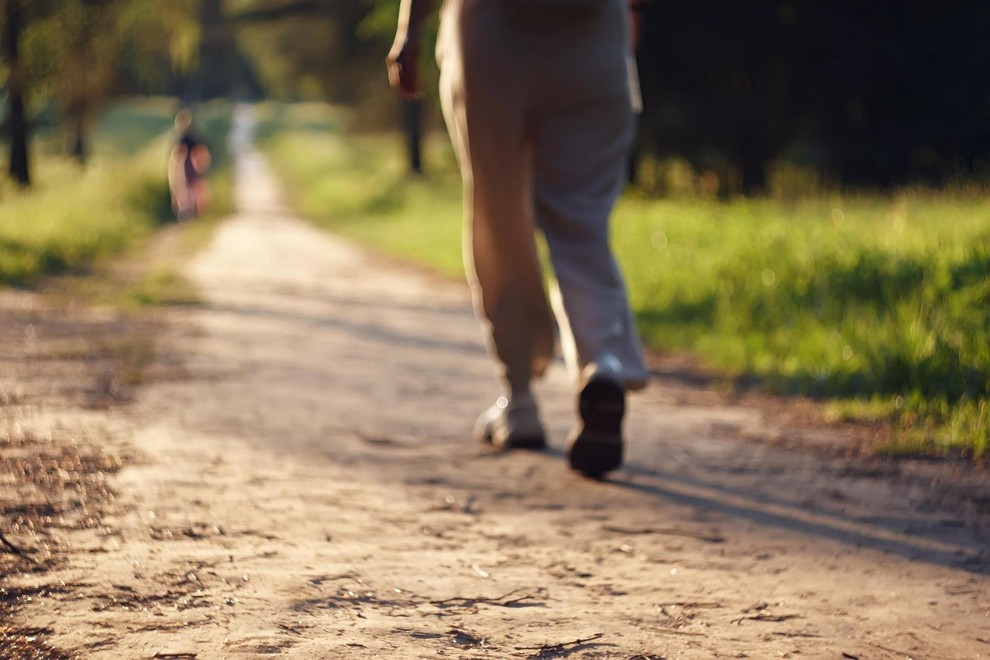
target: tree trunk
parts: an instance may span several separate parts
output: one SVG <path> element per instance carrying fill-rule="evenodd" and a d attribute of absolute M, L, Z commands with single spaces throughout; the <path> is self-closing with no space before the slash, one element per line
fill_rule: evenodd
<path fill-rule="evenodd" d="M 22 16 L 19 0 L 6 0 L 6 28 L 4 37 L 5 45 L 4 55 L 9 67 L 8 89 L 9 109 L 10 149 L 9 171 L 12 178 L 22 186 L 30 185 L 28 154 L 28 128 L 23 97 L 23 82 L 19 66 L 19 41 L 22 28 Z"/>
<path fill-rule="evenodd" d="M 75 119 L 74 126 L 74 136 L 72 150 L 72 155 L 80 164 L 84 164 L 88 155 L 88 150 L 86 130 L 86 123 L 85 119 L 80 117 Z"/>
<path fill-rule="evenodd" d="M 410 171 L 418 175 L 423 173 L 421 152 L 422 140 L 422 101 L 417 99 L 403 101 L 403 114 L 404 124 L 407 140 L 407 152 Z"/>
<path fill-rule="evenodd" d="M 743 194 L 748 197 L 760 197 L 766 195 L 767 191 L 766 162 L 761 156 L 750 153 L 744 154 L 740 164 L 742 179 L 741 185 Z"/>
<path fill-rule="evenodd" d="M 742 141 L 738 156 L 738 164 L 742 177 L 741 185 L 743 194 L 748 197 L 755 197 L 764 196 L 767 192 L 767 169 L 770 159 L 767 147 L 766 131 L 760 124 L 751 122 L 744 125 L 743 129 L 745 136 Z"/>

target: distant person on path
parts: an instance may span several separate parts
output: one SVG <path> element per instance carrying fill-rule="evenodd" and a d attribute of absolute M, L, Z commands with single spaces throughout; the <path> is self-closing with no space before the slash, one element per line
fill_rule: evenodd
<path fill-rule="evenodd" d="M 462 173 L 465 204 L 465 260 L 477 312 L 486 327 L 504 392 L 478 420 L 477 435 L 500 448 L 544 448 L 547 440 L 531 387 L 532 378 L 540 377 L 553 357 L 556 317 L 563 355 L 576 384 L 579 421 L 569 437 L 568 458 L 574 470 L 598 477 L 622 464 L 622 426 L 626 391 L 644 388 L 648 377 L 628 303 L 625 285 L 609 244 L 608 218 L 622 186 L 635 125 L 629 75 L 630 29 L 628 0 L 445 0 L 437 46 L 442 108 Z M 391 83 L 407 97 L 419 95 L 420 25 L 432 10 L 432 0 L 402 0 L 397 33 L 387 61 Z M 533 230 L 544 234 L 556 277 L 548 304 Z"/>
<path fill-rule="evenodd" d="M 173 209 L 179 219 L 198 217 L 208 206 L 208 189 L 205 179 L 205 174 L 211 162 L 211 157 L 207 146 L 196 137 L 192 128 L 193 118 L 190 110 L 184 109 L 177 113 L 174 123 L 175 130 L 178 138 L 169 158 L 169 183 L 172 200 Z"/>

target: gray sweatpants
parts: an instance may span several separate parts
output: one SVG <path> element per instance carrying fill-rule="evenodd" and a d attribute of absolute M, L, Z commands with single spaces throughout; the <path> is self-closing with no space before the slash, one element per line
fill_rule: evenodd
<path fill-rule="evenodd" d="M 624 182 L 624 169 L 634 129 L 627 72 L 628 30 L 625 0 L 600 0 L 599 7 L 588 11 L 552 9 L 536 10 L 541 0 L 446 0 L 436 54 L 441 67 L 440 94 L 444 114 L 461 169 L 465 193 L 465 260 L 478 316 L 489 325 L 490 346 L 507 387 L 516 393 L 528 390 L 530 379 L 543 373 L 554 352 L 554 314 L 565 360 L 575 380 L 588 364 L 611 371 L 632 390 L 643 386 L 648 376 L 631 316 L 624 282 L 609 245 L 608 217 Z M 552 315 L 542 277 L 534 233 L 537 227 L 545 236 L 557 281 L 551 283 Z"/>

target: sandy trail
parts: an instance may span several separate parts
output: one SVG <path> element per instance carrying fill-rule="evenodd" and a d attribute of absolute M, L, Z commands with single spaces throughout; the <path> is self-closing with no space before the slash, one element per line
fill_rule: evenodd
<path fill-rule="evenodd" d="M 193 311 L 176 312 L 162 354 L 184 365 L 186 377 L 150 383 L 116 426 L 123 426 L 141 459 L 117 475 L 114 513 L 100 529 L 72 533 L 73 559 L 55 575 L 73 588 L 27 607 L 24 620 L 54 630 L 54 642 L 87 658 L 432 658 L 638 658 L 781 657 L 826 658 L 990 658 L 990 517 L 985 499 L 943 501 L 928 468 L 845 459 L 741 439 L 803 435 L 821 444 L 844 442 L 828 430 L 781 429 L 757 408 L 730 404 L 668 373 L 630 402 L 627 465 L 606 482 L 589 481 L 569 472 L 561 450 L 574 413 L 564 369 L 557 366 L 537 390 L 552 437 L 548 453 L 492 454 L 470 440 L 471 422 L 497 391 L 464 287 L 389 264 L 304 224 L 286 207 L 262 158 L 242 140 L 238 176 L 239 209 L 188 269 L 207 301 Z"/>

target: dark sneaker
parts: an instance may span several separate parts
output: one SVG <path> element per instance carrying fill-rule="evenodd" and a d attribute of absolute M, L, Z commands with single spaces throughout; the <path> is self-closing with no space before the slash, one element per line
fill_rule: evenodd
<path fill-rule="evenodd" d="M 475 426 L 475 435 L 480 441 L 494 446 L 500 449 L 524 449 L 539 450 L 546 448 L 546 435 L 538 414 L 536 403 L 531 397 L 514 398 L 510 401 L 501 396 L 496 403 L 480 415 Z"/>
<path fill-rule="evenodd" d="M 621 429 L 625 408 L 625 390 L 617 380 L 605 374 L 598 373 L 590 376 L 582 388 L 578 398 L 578 410 L 580 421 L 570 434 L 568 456 L 571 468 L 592 478 L 600 478 L 606 473 L 619 467 L 623 458 L 623 443 Z"/>

